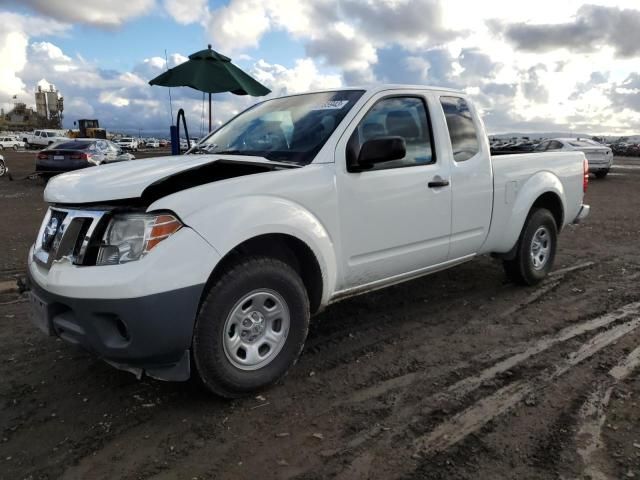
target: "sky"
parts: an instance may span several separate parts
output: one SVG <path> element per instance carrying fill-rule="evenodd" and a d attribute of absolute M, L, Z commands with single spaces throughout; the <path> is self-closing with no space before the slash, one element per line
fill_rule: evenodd
<path fill-rule="evenodd" d="M 31 105 L 36 85 L 56 85 L 65 99 L 64 124 L 68 129 L 78 118 L 97 118 L 108 130 L 167 135 L 171 119 L 168 88 L 147 85 L 149 80 L 167 69 L 186 60 L 188 55 L 211 45 L 272 90 L 271 96 L 328 88 L 385 83 L 425 84 L 459 89 L 470 95 L 481 110 L 489 133 L 568 131 L 617 135 L 640 133 L 640 0 L 534 0 L 215 0 L 0 0 L 0 107 L 11 109 L 14 95 Z M 186 88 L 171 88 L 174 115 L 180 106 L 186 110 L 190 134 L 197 136 L 205 130 L 205 114 L 202 93 Z M 214 98 L 214 122 L 221 123 L 260 99 L 218 93 Z"/>

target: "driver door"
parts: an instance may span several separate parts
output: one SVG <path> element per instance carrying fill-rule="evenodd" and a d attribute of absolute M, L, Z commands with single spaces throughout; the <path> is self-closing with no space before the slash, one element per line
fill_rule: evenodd
<path fill-rule="evenodd" d="M 336 166 L 338 187 L 342 258 L 343 257 L 341 289 L 353 288 L 376 282 L 382 282 L 425 270 L 447 260 L 450 240 L 451 224 L 451 188 L 448 183 L 450 174 L 449 164 L 436 156 L 427 98 L 421 95 L 387 96 L 381 94 L 370 101 L 338 143 L 336 153 Z M 358 151 L 365 141 L 383 136 L 402 136 L 408 146 L 405 158 L 379 164 L 368 170 L 357 172 L 349 172 L 346 165 L 346 151 L 355 141 Z"/>

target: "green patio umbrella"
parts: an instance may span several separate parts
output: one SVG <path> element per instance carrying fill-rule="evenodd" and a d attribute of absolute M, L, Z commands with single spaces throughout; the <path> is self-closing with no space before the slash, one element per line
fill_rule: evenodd
<path fill-rule="evenodd" d="M 270 90 L 232 63 L 231 59 L 211 49 L 211 45 L 206 49 L 195 53 L 189 56 L 189 60 L 175 67 L 170 69 L 148 82 L 152 85 L 171 87 L 186 86 L 209 94 L 209 131 L 211 131 L 211 93 L 229 92 L 239 95 L 263 96 L 271 92 Z"/>

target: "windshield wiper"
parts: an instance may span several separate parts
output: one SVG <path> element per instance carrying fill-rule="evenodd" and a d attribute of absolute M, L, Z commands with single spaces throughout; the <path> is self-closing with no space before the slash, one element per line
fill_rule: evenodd
<path fill-rule="evenodd" d="M 223 154 L 232 155 L 238 155 L 253 156 L 257 156 L 255 152 L 248 151 L 244 150 L 235 150 L 229 149 L 231 150 L 222 150 L 208 151 L 208 153 L 213 154 L 218 154 L 225 155 Z"/>

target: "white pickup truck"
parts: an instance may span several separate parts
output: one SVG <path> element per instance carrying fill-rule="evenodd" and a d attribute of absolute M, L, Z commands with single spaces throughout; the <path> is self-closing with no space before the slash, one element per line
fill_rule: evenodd
<path fill-rule="evenodd" d="M 188 155 L 101 166 L 58 176 L 49 181 L 44 197 L 50 206 L 28 257 L 33 321 L 48 333 L 89 349 L 116 367 L 166 380 L 187 380 L 195 371 L 206 387 L 221 396 L 234 397 L 256 391 L 280 379 L 295 362 L 303 347 L 311 315 L 335 301 L 459 265 L 485 253 L 502 258 L 508 276 L 517 283 L 536 284 L 552 269 L 559 231 L 589 214 L 589 207 L 582 202 L 588 176 L 583 152 L 507 155 L 491 159 L 482 121 L 465 94 L 444 89 L 413 86 L 383 86 L 369 89 L 342 89 L 270 99 L 248 109 L 201 141 Z"/>
<path fill-rule="evenodd" d="M 65 136 L 60 130 L 47 129 L 36 130 L 32 133 L 22 138 L 26 148 L 31 148 L 46 147 L 52 144 L 64 141 L 68 141 L 69 137 Z"/>

